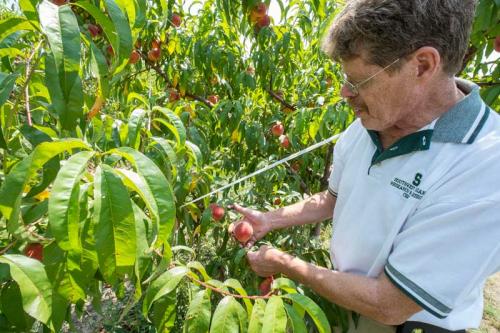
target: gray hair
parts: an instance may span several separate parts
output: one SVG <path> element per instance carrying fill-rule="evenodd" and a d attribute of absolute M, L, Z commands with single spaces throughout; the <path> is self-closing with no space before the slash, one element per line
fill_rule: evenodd
<path fill-rule="evenodd" d="M 352 59 L 366 52 L 369 62 L 384 67 L 396 59 L 407 55 L 421 47 L 428 46 L 436 48 L 442 59 L 443 69 L 446 74 L 453 76 L 460 70 L 468 45 L 477 0 L 351 0 L 335 18 L 328 31 L 323 41 L 323 50 L 332 58 L 337 61 Z"/>

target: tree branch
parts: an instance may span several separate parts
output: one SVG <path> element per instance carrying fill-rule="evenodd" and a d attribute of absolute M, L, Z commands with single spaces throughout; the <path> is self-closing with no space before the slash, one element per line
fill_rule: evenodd
<path fill-rule="evenodd" d="M 292 105 L 287 102 L 280 96 L 276 94 L 273 90 L 273 79 L 271 75 L 269 86 L 266 90 L 273 98 L 280 102 L 283 107 L 293 110 L 294 111 L 296 110 L 296 106 Z"/>
<path fill-rule="evenodd" d="M 169 88 L 174 88 L 167 74 L 156 64 L 150 61 L 145 54 L 140 51 L 138 51 L 141 56 L 149 66 L 155 70 L 164 80 Z M 213 105 L 206 99 L 200 96 L 195 95 L 189 92 L 186 92 L 185 95 L 186 96 L 201 102 L 210 108 L 213 108 Z"/>
<path fill-rule="evenodd" d="M 292 105 L 287 102 L 281 97 L 275 93 L 272 89 L 273 88 L 267 88 L 266 91 L 275 99 L 280 102 L 280 104 L 287 108 L 292 109 L 290 110 L 294 111 L 296 110 L 296 106 Z"/>

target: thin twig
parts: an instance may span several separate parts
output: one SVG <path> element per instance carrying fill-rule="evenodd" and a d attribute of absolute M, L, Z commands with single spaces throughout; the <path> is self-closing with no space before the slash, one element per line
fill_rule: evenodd
<path fill-rule="evenodd" d="M 251 300 L 260 299 L 269 299 L 274 293 L 274 291 L 271 291 L 265 295 L 261 296 L 253 295 L 255 296 L 248 296 L 230 293 L 218 288 L 212 286 L 193 277 L 189 275 L 188 274 L 188 278 L 197 283 L 208 289 L 212 290 L 223 295 L 227 296 L 231 296 L 236 298 L 245 299 L 253 299 Z"/>
<path fill-rule="evenodd" d="M 275 99 L 280 102 L 280 104 L 284 106 L 284 107 L 292 110 L 293 111 L 297 110 L 296 109 L 296 106 L 292 105 L 287 102 L 280 96 L 273 91 L 273 79 L 271 75 L 269 86 L 269 88 L 266 88 L 266 91 Z"/>
<path fill-rule="evenodd" d="M 9 244 L 4 248 L 0 250 L 0 255 L 3 255 L 4 254 L 12 247 L 17 243 L 17 239 L 15 240 Z"/>
<path fill-rule="evenodd" d="M 297 110 L 296 109 L 296 106 L 292 105 L 287 102 L 281 97 L 275 93 L 272 89 L 268 88 L 266 88 L 266 91 L 275 99 L 280 102 L 283 106 L 292 110 L 293 111 Z"/>
<path fill-rule="evenodd" d="M 29 90 L 28 85 L 31 77 L 38 62 L 41 58 L 37 58 L 34 66 L 30 67 L 30 63 L 35 55 L 38 51 L 44 40 L 41 40 L 30 55 L 27 60 L 26 65 L 26 76 L 25 81 L 21 90 L 25 92 L 24 97 L 25 95 L 26 101 L 26 108 L 29 126 L 33 126 L 32 125 L 29 102 Z M 17 113 L 18 104 L 19 104 L 22 94 L 20 94 L 14 104 L 13 114 Z"/>
<path fill-rule="evenodd" d="M 473 82 L 476 84 L 481 87 L 488 87 L 500 85 L 500 81 L 496 81 L 498 82 Z"/>

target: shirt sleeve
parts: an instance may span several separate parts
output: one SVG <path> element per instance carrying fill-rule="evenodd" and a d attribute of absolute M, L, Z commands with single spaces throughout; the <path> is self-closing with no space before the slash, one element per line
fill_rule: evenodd
<path fill-rule="evenodd" d="M 477 287 L 482 285 L 488 276 L 500 270 L 500 217 L 498 213 L 499 201 L 486 199 L 469 202 L 444 202 L 431 204 L 410 216 L 394 242 L 392 251 L 385 267 L 385 273 L 396 286 L 426 310 L 439 318 L 444 318 Z"/>
<path fill-rule="evenodd" d="M 333 149 L 333 160 L 332 164 L 333 168 L 329 179 L 328 190 L 331 195 L 337 197 L 339 185 L 343 169 L 344 162 L 343 161 L 341 151 L 342 145 L 342 141 L 340 138 L 335 145 Z"/>

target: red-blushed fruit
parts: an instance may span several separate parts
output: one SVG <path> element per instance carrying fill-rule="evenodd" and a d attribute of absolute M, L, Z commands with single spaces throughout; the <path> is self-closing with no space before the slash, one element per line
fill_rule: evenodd
<path fill-rule="evenodd" d="M 179 100 L 180 98 L 180 96 L 177 90 L 175 89 L 171 89 L 169 93 L 169 102 L 174 102 Z"/>
<path fill-rule="evenodd" d="M 137 50 L 133 50 L 129 58 L 129 62 L 130 64 L 134 64 L 138 62 L 140 59 L 140 55 L 138 51 Z"/>
<path fill-rule="evenodd" d="M 182 21 L 181 17 L 178 13 L 174 13 L 172 16 L 171 20 L 172 24 L 176 27 L 179 27 L 181 25 Z"/>
<path fill-rule="evenodd" d="M 280 145 L 284 148 L 286 149 L 289 148 L 290 144 L 289 138 L 285 135 L 281 135 L 279 138 Z"/>
<path fill-rule="evenodd" d="M 114 56 L 114 51 L 112 46 L 110 45 L 108 45 L 106 50 L 107 52 L 110 56 Z"/>
<path fill-rule="evenodd" d="M 100 27 L 98 26 L 93 24 L 89 24 L 88 27 L 88 29 L 92 37 L 94 38 L 100 35 L 101 31 Z"/>
<path fill-rule="evenodd" d="M 262 28 L 266 27 L 270 25 L 270 17 L 267 15 L 266 15 L 262 17 L 257 21 L 257 24 L 256 24 L 258 28 Z"/>
<path fill-rule="evenodd" d="M 66 4 L 67 4 L 67 0 L 52 0 L 52 4 L 53 3 L 58 6 L 60 6 Z"/>
<path fill-rule="evenodd" d="M 273 205 L 280 205 L 282 201 L 281 202 L 281 198 L 277 197 L 278 198 L 275 198 L 273 203 L 275 204 Z"/>
<path fill-rule="evenodd" d="M 24 254 L 27 256 L 37 260 L 42 261 L 43 257 L 43 245 L 39 243 L 29 243 L 24 250 Z"/>
<path fill-rule="evenodd" d="M 243 221 L 235 225 L 233 232 L 234 236 L 240 243 L 244 244 L 248 242 L 249 241 L 253 234 L 253 228 L 252 226 L 249 222 Z"/>
<path fill-rule="evenodd" d="M 134 46 L 136 49 L 140 49 L 142 47 L 142 43 L 140 39 L 137 39 L 134 45 Z"/>
<path fill-rule="evenodd" d="M 225 212 L 224 208 L 221 207 L 214 203 L 213 202 L 210 206 L 212 215 L 212 218 L 216 221 L 220 221 L 224 216 Z"/>
<path fill-rule="evenodd" d="M 157 48 L 159 49 L 161 45 L 161 41 L 156 39 L 154 40 L 152 40 L 151 45 L 151 49 Z"/>
<path fill-rule="evenodd" d="M 283 135 L 284 131 L 284 126 L 279 121 L 274 125 L 272 126 L 271 131 L 274 136 L 278 137 L 282 135 Z"/>
<path fill-rule="evenodd" d="M 500 35 L 498 36 L 496 36 L 494 44 L 494 47 L 495 51 L 500 53 Z"/>
<path fill-rule="evenodd" d="M 271 291 L 271 286 L 274 279 L 273 276 L 268 276 L 270 277 L 266 277 L 260 284 L 259 287 L 259 291 L 260 295 L 266 295 L 270 293 Z"/>
<path fill-rule="evenodd" d="M 161 56 L 161 50 L 158 48 L 152 48 L 148 53 L 148 59 L 153 62 L 155 62 L 159 60 Z"/>
<path fill-rule="evenodd" d="M 258 22 L 258 20 L 265 16 L 267 11 L 267 7 L 266 4 L 261 2 L 256 5 L 255 5 L 250 14 L 250 20 L 253 24 L 254 23 Z"/>
<path fill-rule="evenodd" d="M 219 99 L 218 95 L 211 95 L 207 97 L 208 101 L 212 104 L 214 105 L 218 103 Z"/>

